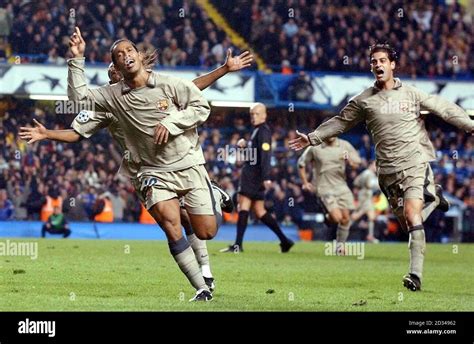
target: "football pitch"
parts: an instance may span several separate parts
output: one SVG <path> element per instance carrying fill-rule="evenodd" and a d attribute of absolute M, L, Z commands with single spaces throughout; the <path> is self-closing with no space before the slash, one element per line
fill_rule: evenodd
<path fill-rule="evenodd" d="M 422 291 L 414 293 L 402 287 L 401 278 L 407 272 L 408 256 L 407 243 L 387 244 L 365 244 L 363 260 L 355 256 L 327 256 L 324 242 L 311 242 L 297 243 L 289 254 L 281 254 L 277 243 L 249 242 L 244 243 L 245 253 L 218 253 L 227 243 L 210 241 L 208 245 L 212 270 L 217 283 L 212 302 L 188 303 L 194 292 L 170 255 L 166 241 L 162 241 L 37 239 L 37 260 L 27 256 L 0 255 L 0 311 L 7 311 L 474 311 L 474 244 L 428 244 L 426 258 Z M 10 241 L 27 242 L 23 239 L 10 239 Z"/>

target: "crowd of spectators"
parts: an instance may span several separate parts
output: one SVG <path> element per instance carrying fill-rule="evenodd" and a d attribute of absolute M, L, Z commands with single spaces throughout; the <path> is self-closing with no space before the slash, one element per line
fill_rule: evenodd
<path fill-rule="evenodd" d="M 267 64 L 273 65 L 274 71 L 289 73 L 300 70 L 313 71 L 327 71 L 368 72 L 370 68 L 368 58 L 368 47 L 376 41 L 388 41 L 399 52 L 398 73 L 402 75 L 431 77 L 470 78 L 474 77 L 474 30 L 473 15 L 456 1 L 449 1 L 449 5 L 442 2 L 428 2 L 401 0 L 378 1 L 358 0 L 354 1 L 338 0 L 288 0 L 284 1 L 268 0 L 240 0 L 229 2 L 214 0 L 213 3 L 225 14 L 233 26 L 239 29 L 263 57 Z"/>
<path fill-rule="evenodd" d="M 0 219 L 38 219 L 40 210 L 46 196 L 55 192 L 60 194 L 64 201 L 64 211 L 69 221 L 88 221 L 93 213 L 93 207 L 99 197 L 106 192 L 113 205 L 115 221 L 136 222 L 139 218 L 140 204 L 128 179 L 116 173 L 122 158 L 121 153 L 105 129 L 88 140 L 73 144 L 67 144 L 48 141 L 28 145 L 17 136 L 19 126 L 31 124 L 32 118 L 36 118 L 48 128 L 66 128 L 73 117 L 54 115 L 52 104 L 6 98 L 2 102 L 0 117 L 0 191 L 0 206 Z M 273 151 L 271 177 L 274 182 L 267 194 L 267 207 L 272 209 L 280 222 L 301 224 L 303 214 L 318 211 L 317 203 L 313 195 L 302 193 L 296 165 L 299 154 L 288 149 L 288 140 L 295 137 L 295 127 L 307 132 L 320 122 L 317 116 L 300 116 L 297 121 L 291 121 L 283 114 L 272 114 L 268 120 L 273 132 Z M 439 160 L 432 165 L 438 183 L 442 185 L 447 193 L 463 202 L 468 208 L 469 215 L 474 209 L 474 138 L 430 118 L 427 123 Z M 227 113 L 215 112 L 202 127 L 200 136 L 210 177 L 218 181 L 233 196 L 237 191 L 241 162 L 233 152 L 240 137 L 249 138 L 251 131 L 247 113 Z M 356 176 L 375 155 L 369 136 L 361 128 L 355 130 L 351 136 L 346 136 L 360 153 L 363 163 L 357 170 L 348 168 L 348 180 L 350 187 Z"/>
<path fill-rule="evenodd" d="M 289 74 L 301 71 L 324 71 L 369 72 L 368 47 L 376 41 L 388 41 L 399 51 L 398 73 L 404 76 L 443 77 L 459 79 L 474 77 L 474 31 L 473 14 L 456 2 L 414 2 L 406 0 L 375 1 L 313 0 L 252 0 L 218 1 L 213 2 L 236 31 L 244 36 L 253 48 L 274 71 Z M 226 48 L 231 47 L 230 39 L 226 35 L 193 0 L 112 0 L 101 2 L 82 2 L 78 0 L 47 0 L 39 2 L 25 2 L 21 0 L 4 1 L 0 8 L 0 59 L 10 56 L 22 56 L 24 61 L 63 64 L 67 58 L 68 38 L 75 25 L 81 27 L 87 44 L 85 55 L 89 63 L 110 63 L 109 48 L 114 40 L 126 37 L 136 42 L 139 48 L 145 50 L 157 49 L 159 53 L 159 64 L 166 67 L 191 66 L 211 68 L 224 62 Z"/>
<path fill-rule="evenodd" d="M 47 0 L 39 2 L 26 2 L 19 0 L 13 0 L 5 5 L 7 34 L 13 56 L 19 55 L 23 57 L 23 61 L 42 62 L 54 64 L 64 64 L 67 57 L 68 39 L 75 26 L 79 26 L 87 44 L 85 55 L 88 63 L 110 63 L 109 48 L 116 39 L 127 38 L 136 43 L 138 48 L 145 51 L 157 49 L 159 56 L 158 64 L 165 67 L 190 66 L 209 68 L 220 65 L 225 59 L 225 51 L 231 46 L 230 39 L 208 17 L 206 13 L 191 0 L 178 1 L 168 0 L 163 1 L 155 0 L 144 1 L 130 0 L 89 2 L 57 0 Z"/>

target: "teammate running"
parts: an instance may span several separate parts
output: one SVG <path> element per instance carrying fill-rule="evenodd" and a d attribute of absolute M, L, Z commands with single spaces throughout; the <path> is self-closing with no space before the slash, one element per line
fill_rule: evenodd
<path fill-rule="evenodd" d="M 321 125 L 314 131 L 308 135 L 298 132 L 298 138 L 290 141 L 290 147 L 296 151 L 311 145 L 318 146 L 328 138 L 342 134 L 361 122 L 365 122 L 375 142 L 377 169 L 379 183 L 401 225 L 409 234 L 409 248 L 410 256 L 409 273 L 403 277 L 403 285 L 410 290 L 416 291 L 421 289 L 424 256 L 426 243 L 423 223 L 436 207 L 446 212 L 449 208 L 449 203 L 444 199 L 440 187 L 434 185 L 433 174 L 429 162 L 436 159 L 435 151 L 425 128 L 424 122 L 420 116 L 420 110 L 426 110 L 453 125 L 468 132 L 474 131 L 474 122 L 462 108 L 437 96 L 428 94 L 414 87 L 402 83 L 398 78 L 394 78 L 396 51 L 389 44 L 374 44 L 370 50 L 370 59 L 371 69 L 376 79 L 374 85 L 352 98 L 339 114 Z"/>
<path fill-rule="evenodd" d="M 88 113 L 89 120 L 85 122 L 80 117 L 86 114 L 83 113 L 75 118 L 71 125 L 73 129 L 63 130 L 49 130 L 35 120 L 35 128 L 23 127 L 20 128 L 20 137 L 30 143 L 47 139 L 72 143 L 90 137 L 102 128 L 107 128 L 114 139 L 119 145 L 123 153 L 127 152 L 125 144 L 123 132 L 117 124 L 117 118 L 109 113 L 98 112 L 96 113 Z M 201 269 L 205 281 L 211 292 L 215 288 L 214 279 L 211 271 L 206 241 L 197 238 L 192 229 L 186 210 L 182 206 L 181 211 L 181 222 L 186 234 L 188 240 Z M 246 52 L 237 57 L 232 57 L 229 48 L 224 64 L 220 67 L 209 73 L 201 76 L 192 81 L 202 90 L 206 88 L 222 76 L 228 73 L 240 70 L 247 67 L 251 64 L 253 56 Z M 132 177 L 138 172 L 138 167 L 124 156 L 120 170 L 120 173 L 131 178 L 132 185 L 137 186 L 136 180 Z M 113 62 L 108 67 L 109 84 L 114 84 L 120 81 L 123 77 L 114 67 Z M 152 53 L 144 56 L 146 66 L 151 69 L 154 65 L 156 60 L 156 54 Z"/>
<path fill-rule="evenodd" d="M 374 234 L 374 223 L 376 218 L 375 207 L 373 201 L 374 191 L 378 190 L 375 161 L 371 161 L 368 167 L 356 177 L 353 184 L 358 188 L 357 197 L 358 202 L 356 210 L 351 214 L 352 221 L 357 221 L 366 214 L 368 222 L 368 230 L 367 241 L 374 243 L 378 243 L 379 241 Z"/>
<path fill-rule="evenodd" d="M 320 200 L 329 216 L 329 220 L 333 223 L 337 224 L 336 241 L 336 253 L 339 255 L 344 255 L 344 244 L 347 240 L 351 224 L 350 211 L 354 209 L 354 200 L 353 195 L 347 184 L 346 177 L 346 162 L 355 168 L 360 164 L 361 160 L 359 155 L 353 146 L 348 141 L 332 137 L 326 140 L 320 146 L 308 147 L 300 157 L 298 161 L 298 169 L 303 185 L 303 189 L 315 193 Z M 306 164 L 312 164 L 313 170 L 313 174 L 312 183 L 309 182 L 306 173 Z"/>
<path fill-rule="evenodd" d="M 93 102 L 97 110 L 112 113 L 117 119 L 118 126 L 123 130 L 125 145 L 130 152 L 133 161 L 139 168 L 135 176 L 140 186 L 140 195 L 145 201 L 145 206 L 166 234 L 171 253 L 180 268 L 197 291 L 193 300 L 211 300 L 212 296 L 205 282 L 192 249 L 181 231 L 179 197 L 184 196 L 184 202 L 193 230 L 198 238 L 208 240 L 215 236 L 221 217 L 220 200 L 229 196 L 212 186 L 204 166 L 205 163 L 196 128 L 208 118 L 210 111 L 209 105 L 193 83 L 170 76 L 161 75 L 146 69 L 143 54 L 138 51 L 134 43 L 125 39 L 118 40 L 111 47 L 111 55 L 114 66 L 124 78 L 115 84 L 92 89 L 87 88 L 84 72 L 84 56 L 85 44 L 78 27 L 70 39 L 70 47 L 73 58 L 69 60 L 68 95 L 71 100 L 87 100 Z"/>

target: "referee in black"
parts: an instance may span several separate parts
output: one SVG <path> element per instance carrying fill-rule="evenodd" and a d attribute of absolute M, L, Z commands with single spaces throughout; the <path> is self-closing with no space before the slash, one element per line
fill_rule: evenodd
<path fill-rule="evenodd" d="M 243 238 L 247 226 L 250 209 L 252 209 L 258 219 L 272 230 L 276 234 L 280 241 L 281 253 L 287 253 L 294 244 L 290 239 L 285 236 L 277 222 L 266 210 L 264 206 L 264 201 L 265 189 L 270 187 L 272 183 L 270 179 L 271 159 L 271 146 L 272 142 L 271 131 L 268 125 L 266 124 L 267 112 L 265 105 L 261 103 L 256 103 L 250 109 L 250 117 L 251 123 L 254 128 L 249 143 L 242 139 L 240 139 L 237 144 L 247 158 L 242 169 L 238 194 L 238 210 L 237 233 L 235 243 L 223 249 L 219 252 L 243 252 Z M 249 158 L 253 155 L 254 159 Z"/>

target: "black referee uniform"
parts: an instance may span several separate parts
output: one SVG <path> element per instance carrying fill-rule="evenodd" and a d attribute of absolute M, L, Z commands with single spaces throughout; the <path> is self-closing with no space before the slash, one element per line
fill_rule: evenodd
<path fill-rule="evenodd" d="M 253 201 L 264 201 L 265 192 L 264 181 L 270 180 L 271 158 L 271 145 L 272 141 L 270 128 L 267 124 L 263 123 L 254 128 L 251 138 L 247 143 L 247 149 L 252 149 L 253 154 L 255 151 L 254 159 L 247 159 L 242 169 L 240 183 L 238 193 L 249 198 Z M 280 241 L 281 252 L 285 253 L 289 251 L 294 244 L 292 240 L 285 236 L 276 220 L 267 211 L 258 219 L 274 232 Z M 243 251 L 242 245 L 244 236 L 247 226 L 249 214 L 249 210 L 239 210 L 238 217 L 236 239 L 234 244 L 220 251 L 223 252 L 236 252 Z"/>
<path fill-rule="evenodd" d="M 247 144 L 247 149 L 255 150 L 256 154 L 255 153 L 256 160 L 254 161 L 248 159 L 245 163 L 242 169 L 238 193 L 253 200 L 264 200 L 265 189 L 263 182 L 266 180 L 270 180 L 271 158 L 271 151 L 272 135 L 269 127 L 265 122 L 254 129 L 250 140 Z"/>

